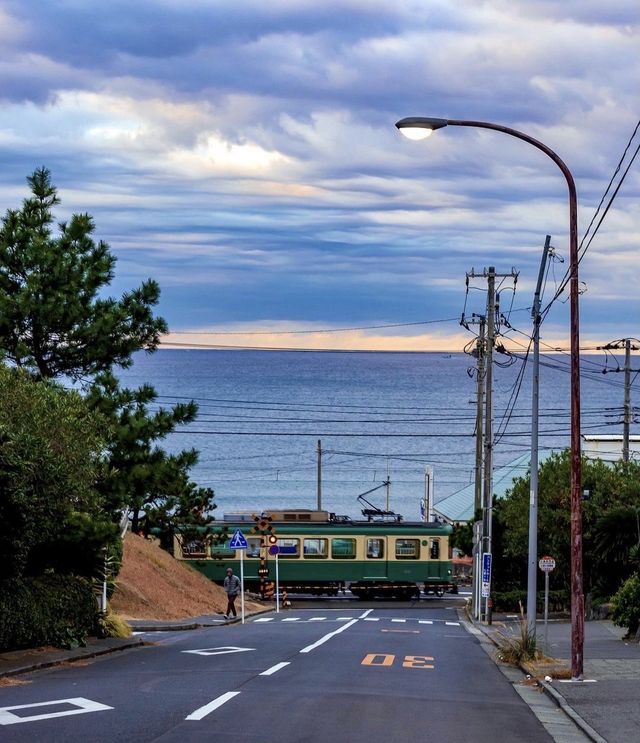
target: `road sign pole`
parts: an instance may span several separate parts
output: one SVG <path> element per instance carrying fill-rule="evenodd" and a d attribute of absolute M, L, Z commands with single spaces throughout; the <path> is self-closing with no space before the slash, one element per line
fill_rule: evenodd
<path fill-rule="evenodd" d="M 280 598 L 279 575 L 279 562 L 278 557 L 280 556 L 276 552 L 275 559 L 275 571 L 276 593 L 276 613 L 279 613 L 280 609 Z"/>
<path fill-rule="evenodd" d="M 548 615 L 549 593 L 549 578 L 550 574 L 547 570 L 545 573 L 545 587 L 544 620 L 545 653 L 549 654 L 548 639 Z"/>
<path fill-rule="evenodd" d="M 243 558 L 244 554 L 244 550 L 240 550 L 240 571 L 241 593 L 241 621 L 243 625 L 245 622 L 245 604 L 244 581 L 244 563 Z"/>

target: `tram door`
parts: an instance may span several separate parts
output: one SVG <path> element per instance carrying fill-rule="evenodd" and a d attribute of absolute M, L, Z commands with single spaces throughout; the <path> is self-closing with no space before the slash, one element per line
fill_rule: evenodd
<path fill-rule="evenodd" d="M 363 579 L 389 579 L 388 570 L 388 541 L 387 537 L 381 536 L 365 537 L 365 567 Z"/>
<path fill-rule="evenodd" d="M 441 543 L 439 538 L 429 538 L 427 569 L 427 579 L 440 579 L 442 566 L 441 561 Z"/>

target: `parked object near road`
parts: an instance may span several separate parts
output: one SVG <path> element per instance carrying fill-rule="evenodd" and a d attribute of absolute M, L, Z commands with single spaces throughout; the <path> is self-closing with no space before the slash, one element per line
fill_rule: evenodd
<path fill-rule="evenodd" d="M 180 534 L 175 534 L 174 553 L 177 558 L 187 561 L 215 582 L 222 583 L 227 568 L 239 569 L 240 551 L 229 548 L 229 543 L 215 544 L 215 533 L 242 529 L 249 543 L 244 558 L 245 588 L 265 594 L 265 586 L 274 581 L 276 558 L 278 562 L 280 590 L 321 595 L 337 595 L 342 585 L 348 583 L 352 593 L 361 599 L 384 598 L 409 599 L 420 594 L 420 584 L 424 584 L 425 593 L 440 595 L 449 590 L 454 590 L 450 542 L 451 526 L 442 523 L 404 522 L 399 519 L 374 521 L 353 520 L 323 511 L 292 510 L 272 512 L 258 516 L 239 514 L 234 521 L 229 516 L 217 526 L 213 525 L 214 539 L 207 538 L 183 540 Z M 277 554 L 273 553 L 274 537 L 278 546 Z"/>

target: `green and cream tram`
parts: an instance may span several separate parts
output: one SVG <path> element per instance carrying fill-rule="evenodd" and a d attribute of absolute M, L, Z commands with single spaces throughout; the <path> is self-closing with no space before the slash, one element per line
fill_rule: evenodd
<path fill-rule="evenodd" d="M 240 573 L 240 550 L 230 549 L 229 540 L 217 544 L 216 534 L 230 536 L 239 528 L 249 544 L 244 553 L 243 569 L 246 589 L 265 592 L 265 586 L 275 579 L 275 562 L 277 553 L 280 588 L 288 592 L 334 595 L 347 585 L 353 594 L 363 599 L 388 597 L 407 599 L 419 595 L 422 584 L 426 593 L 440 594 L 453 588 L 450 539 L 453 527 L 442 523 L 387 521 L 358 521 L 321 511 L 291 510 L 265 513 L 259 516 L 239 515 L 231 521 L 229 517 L 213 526 L 213 538 L 184 540 L 179 534 L 175 536 L 174 553 L 177 558 L 187 561 L 213 581 L 221 584 L 228 566 Z"/>

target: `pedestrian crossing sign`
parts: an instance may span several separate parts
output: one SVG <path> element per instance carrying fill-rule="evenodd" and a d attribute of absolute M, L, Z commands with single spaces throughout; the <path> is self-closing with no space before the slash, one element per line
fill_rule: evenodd
<path fill-rule="evenodd" d="M 229 549 L 236 549 L 245 550 L 249 547 L 246 539 L 244 535 L 240 529 L 236 529 L 229 543 Z"/>

